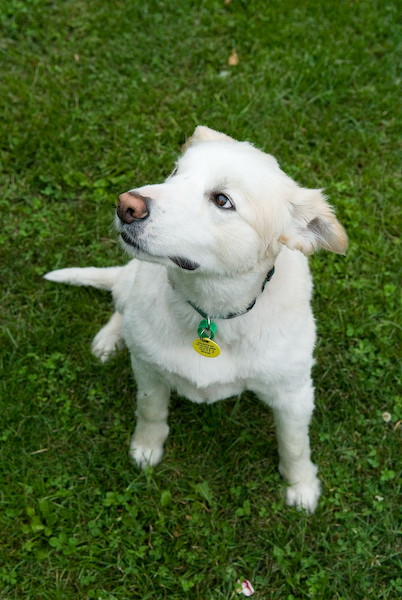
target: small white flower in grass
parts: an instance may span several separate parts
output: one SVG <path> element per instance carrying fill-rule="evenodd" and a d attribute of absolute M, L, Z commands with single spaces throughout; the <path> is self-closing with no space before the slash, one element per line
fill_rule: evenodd
<path fill-rule="evenodd" d="M 236 582 L 239 584 L 237 589 L 237 593 L 239 594 L 243 594 L 244 596 L 249 597 L 253 595 L 254 593 L 254 589 L 251 584 L 249 580 L 245 579 L 241 581 Z"/>
<path fill-rule="evenodd" d="M 391 413 L 390 413 L 386 411 L 382 413 L 382 417 L 384 422 L 387 423 L 391 421 L 392 417 Z"/>

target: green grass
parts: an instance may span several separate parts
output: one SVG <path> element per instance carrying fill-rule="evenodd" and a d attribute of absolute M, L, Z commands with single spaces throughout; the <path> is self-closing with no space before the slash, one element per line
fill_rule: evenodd
<path fill-rule="evenodd" d="M 402 592 L 398 536 L 398 440 L 401 411 L 398 351 L 400 338 L 398 238 L 398 108 L 399 102 L 398 1 L 243 0 L 152 1 L 81 1 L 9 0 L 0 6 L 1 110 L 0 135 L 2 228 L 0 234 L 2 288 L 1 383 L 0 600 L 163 600 L 229 600 L 235 597 L 236 580 L 246 576 L 254 583 L 256 600 L 395 600 Z M 271 414 L 250 395 L 211 406 L 199 406 L 173 396 L 166 457 L 160 467 L 141 473 L 131 465 L 126 452 L 133 427 L 134 383 L 125 351 L 103 367 L 90 355 L 89 342 L 110 313 L 110 298 L 96 291 L 47 284 L 40 276 L 48 270 L 63 266 L 120 264 L 125 258 L 116 246 L 112 224 L 115 196 L 133 185 L 159 181 L 168 173 L 184 139 L 199 122 L 252 142 L 277 156 L 284 169 L 306 186 L 325 187 L 351 239 L 347 258 L 321 253 L 310 260 L 317 288 L 314 301 L 319 329 L 316 369 L 317 408 L 311 432 L 313 450 L 323 483 L 323 496 L 313 517 L 284 506 Z M 234 48 L 240 63 L 230 68 L 226 61 Z"/>

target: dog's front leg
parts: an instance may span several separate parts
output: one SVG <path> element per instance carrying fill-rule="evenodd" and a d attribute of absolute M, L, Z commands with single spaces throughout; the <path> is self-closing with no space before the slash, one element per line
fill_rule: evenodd
<path fill-rule="evenodd" d="M 317 467 L 312 462 L 310 456 L 309 426 L 314 406 L 313 401 L 313 389 L 310 381 L 296 391 L 287 389 L 277 390 L 275 396 L 268 399 L 260 396 L 262 400 L 271 405 L 274 413 L 278 443 L 279 461 L 279 471 L 289 485 L 286 491 L 286 500 L 289 505 L 305 509 L 309 512 L 313 512 L 317 505 L 320 494 L 320 484 L 317 474 Z"/>
<path fill-rule="evenodd" d="M 159 375 L 143 363 L 133 359 L 133 365 L 137 386 L 137 408 L 136 412 L 137 420 L 136 427 L 130 443 L 130 454 L 134 461 L 142 468 L 155 465 L 161 461 L 163 454 L 163 447 L 169 432 L 169 427 L 167 423 L 170 392 L 170 387 Z"/>

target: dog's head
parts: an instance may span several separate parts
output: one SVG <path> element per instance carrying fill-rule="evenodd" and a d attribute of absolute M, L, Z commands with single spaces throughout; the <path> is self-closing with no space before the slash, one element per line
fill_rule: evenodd
<path fill-rule="evenodd" d="M 185 150 L 174 170 L 164 183 L 132 189 L 119 197 L 116 224 L 125 248 L 130 254 L 141 259 L 187 270 L 197 270 L 214 273 L 233 273 L 251 270 L 268 257 L 274 260 L 282 245 L 309 254 L 320 248 L 343 254 L 347 247 L 347 236 L 321 191 L 301 188 L 281 170 L 275 158 L 257 149 L 248 142 L 239 142 L 226 135 L 199 125 L 185 146 Z"/>

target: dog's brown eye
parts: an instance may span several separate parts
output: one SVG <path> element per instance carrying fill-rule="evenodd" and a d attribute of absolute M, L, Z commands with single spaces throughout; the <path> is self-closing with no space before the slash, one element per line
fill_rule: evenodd
<path fill-rule="evenodd" d="M 212 195 L 212 199 L 215 204 L 220 208 L 229 209 L 234 209 L 234 206 L 229 198 L 229 197 L 222 193 L 217 193 Z"/>

